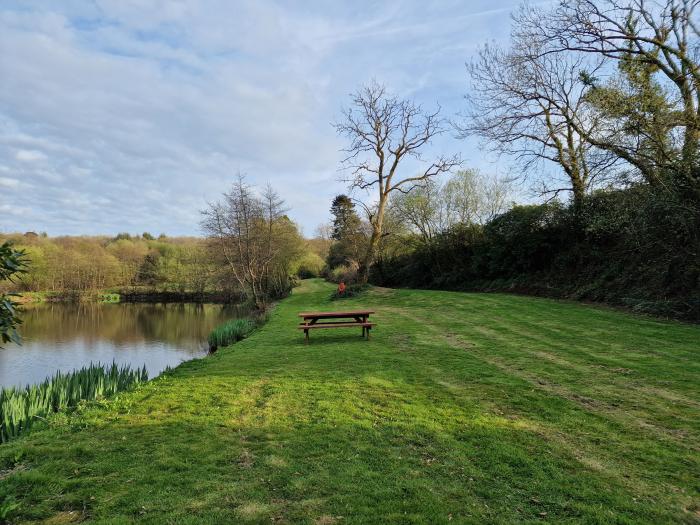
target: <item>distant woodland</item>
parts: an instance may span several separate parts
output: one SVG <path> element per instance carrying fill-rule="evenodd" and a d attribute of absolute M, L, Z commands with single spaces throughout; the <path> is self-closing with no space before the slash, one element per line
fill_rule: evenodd
<path fill-rule="evenodd" d="M 113 237 L 101 236 L 65 236 L 55 237 L 30 232 L 23 234 L 0 234 L 0 242 L 11 241 L 14 247 L 25 252 L 27 263 L 26 272 L 12 282 L 2 282 L 3 292 L 50 292 L 61 295 L 100 291 L 125 291 L 199 293 L 214 291 L 239 291 L 238 285 L 212 251 L 207 239 L 192 237 L 155 237 L 148 233 L 137 235 L 123 233 Z M 298 254 L 290 264 L 290 273 L 303 272 L 316 275 L 320 272 L 323 262 L 314 245 L 297 236 Z"/>

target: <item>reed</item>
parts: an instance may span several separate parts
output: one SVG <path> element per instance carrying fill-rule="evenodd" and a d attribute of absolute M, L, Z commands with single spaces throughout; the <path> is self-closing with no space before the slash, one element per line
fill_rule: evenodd
<path fill-rule="evenodd" d="M 58 372 L 40 384 L 28 386 L 24 388 L 4 388 L 0 390 L 0 442 L 5 442 L 30 428 L 34 422 L 42 419 L 49 414 L 64 409 L 74 407 L 82 400 L 94 400 L 108 397 L 149 379 L 145 367 L 133 370 L 130 366 L 119 366 L 113 362 L 111 366 L 92 363 L 88 366 L 68 373 Z"/>
<path fill-rule="evenodd" d="M 221 347 L 232 344 L 245 338 L 252 332 L 256 325 L 255 321 L 248 319 L 232 319 L 214 328 L 208 338 L 209 347 L 210 351 L 214 351 Z"/>

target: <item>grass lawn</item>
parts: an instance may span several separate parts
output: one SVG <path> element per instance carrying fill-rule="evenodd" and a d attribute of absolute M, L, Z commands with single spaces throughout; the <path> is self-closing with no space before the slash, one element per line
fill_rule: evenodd
<path fill-rule="evenodd" d="M 208 358 L 183 364 L 177 370 L 113 401 L 54 418 L 49 425 L 0 447 L 0 507 L 10 508 L 10 522 L 191 523 L 305 523 L 328 524 L 393 523 L 700 523 L 700 326 L 663 322 L 584 305 L 510 295 L 374 289 L 361 297 L 336 303 L 328 300 L 333 287 L 318 280 L 307 281 L 275 309 L 268 324 L 253 336 Z M 312 331 L 311 344 L 305 347 L 296 315 L 301 310 L 374 307 L 377 325 L 369 342 L 360 339 L 359 329 Z"/>

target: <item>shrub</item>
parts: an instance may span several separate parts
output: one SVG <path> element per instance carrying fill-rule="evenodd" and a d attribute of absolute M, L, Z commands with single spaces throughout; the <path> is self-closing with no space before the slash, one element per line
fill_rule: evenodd
<path fill-rule="evenodd" d="M 256 325 L 255 322 L 249 319 L 232 319 L 214 328 L 208 338 L 209 348 L 212 352 L 216 350 L 220 347 L 228 346 L 247 337 L 254 329 Z"/>
<path fill-rule="evenodd" d="M 437 235 L 428 242 L 417 242 L 411 253 L 380 259 L 371 270 L 370 281 L 378 285 L 471 290 L 502 290 L 605 302 L 644 312 L 699 321 L 700 314 L 700 211 L 698 205 L 673 194 L 638 185 L 624 189 L 599 191 L 587 196 L 580 209 L 554 202 L 540 205 L 516 206 L 481 226 L 464 224 L 455 226 Z"/>
<path fill-rule="evenodd" d="M 295 275 L 302 279 L 318 277 L 321 275 L 325 262 L 318 254 L 309 252 L 296 263 L 296 268 L 293 272 Z"/>
<path fill-rule="evenodd" d="M 346 265 L 336 267 L 329 271 L 328 280 L 336 283 L 345 282 L 346 284 L 355 282 L 357 279 L 358 265 L 356 262 L 352 262 Z"/>
<path fill-rule="evenodd" d="M 353 297 L 356 297 L 364 293 L 370 286 L 366 284 L 351 284 L 347 285 L 345 290 L 342 294 L 336 289 L 331 296 L 331 300 L 335 300 Z"/>

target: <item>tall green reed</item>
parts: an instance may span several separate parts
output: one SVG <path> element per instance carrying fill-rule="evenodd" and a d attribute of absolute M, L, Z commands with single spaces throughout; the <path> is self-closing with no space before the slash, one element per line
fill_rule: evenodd
<path fill-rule="evenodd" d="M 40 384 L 28 386 L 24 388 L 0 388 L 0 443 L 8 440 L 31 428 L 32 424 L 53 412 L 57 412 L 63 409 L 76 406 L 80 400 L 94 400 L 108 397 L 149 380 L 145 367 L 133 370 L 128 365 L 120 367 L 114 362 L 111 366 L 92 363 L 88 366 L 68 373 L 58 372 Z"/>
<path fill-rule="evenodd" d="M 214 328 L 208 337 L 209 347 L 210 351 L 214 351 L 221 347 L 232 344 L 247 337 L 255 328 L 256 324 L 253 320 L 247 319 L 232 319 Z"/>

